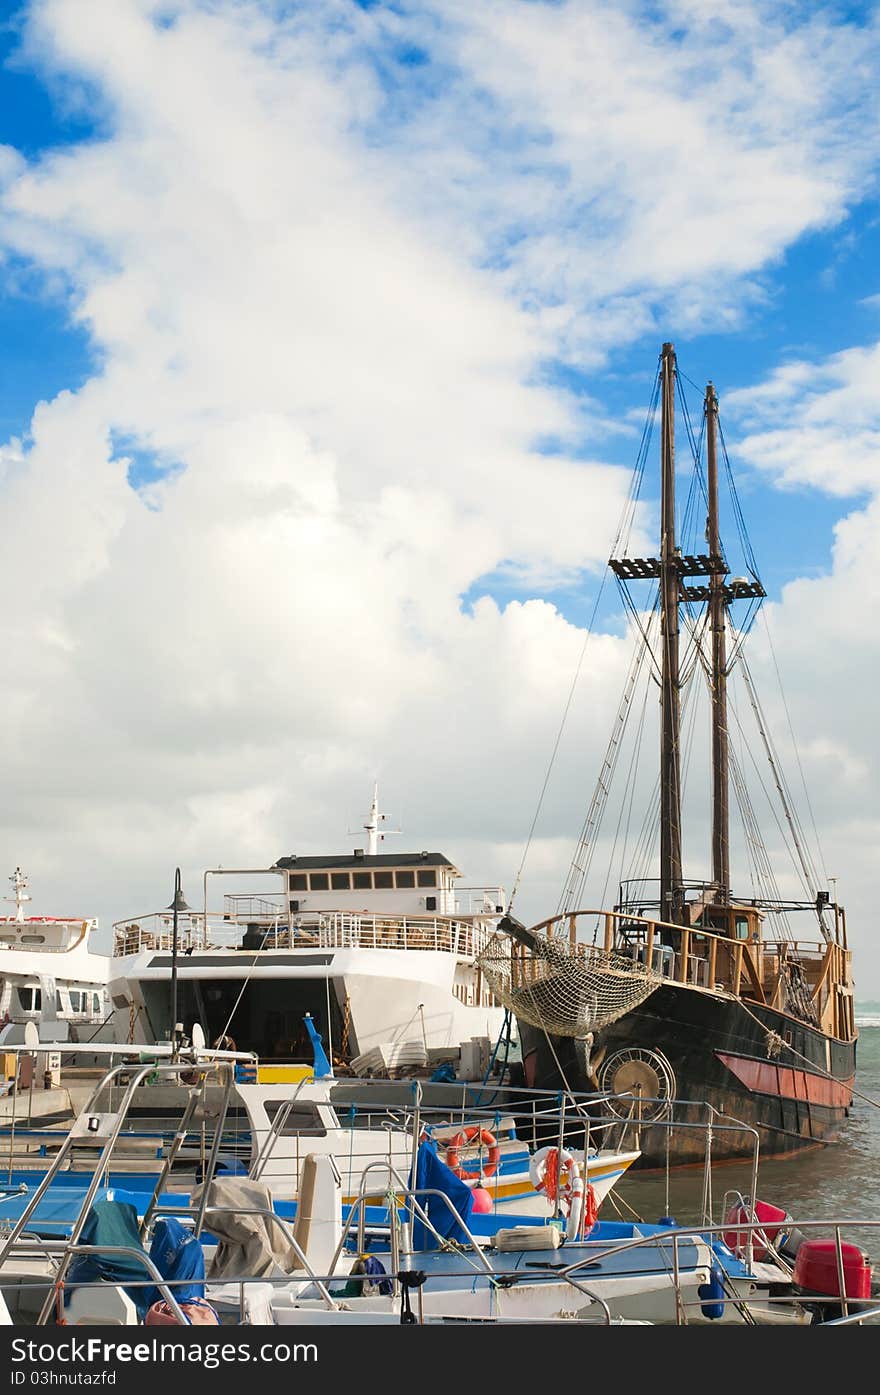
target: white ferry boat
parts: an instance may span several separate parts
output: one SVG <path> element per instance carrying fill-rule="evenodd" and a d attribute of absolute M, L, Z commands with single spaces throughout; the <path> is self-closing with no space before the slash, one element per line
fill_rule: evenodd
<path fill-rule="evenodd" d="M 366 847 L 339 855 L 283 856 L 267 868 L 209 870 L 204 874 L 203 909 L 178 908 L 176 954 L 173 908 L 129 918 L 115 923 L 111 988 L 117 1041 L 150 1043 L 168 1040 L 172 1032 L 173 970 L 176 966 L 177 1022 L 186 1037 L 198 1023 L 207 1042 L 255 1052 L 262 1063 L 312 1061 L 312 1046 L 303 1024 L 309 1014 L 334 1065 L 366 1076 L 436 1066 L 466 1047 L 462 1062 L 469 1074 L 480 1074 L 505 1016 L 475 962 L 493 933 L 504 907 L 503 888 L 461 888 L 459 869 L 441 852 L 380 853 L 382 818 L 374 790 Z M 277 890 L 226 892 L 220 909 L 211 909 L 220 878 L 264 880 L 274 877 Z"/>
<path fill-rule="evenodd" d="M 18 867 L 10 879 L 14 894 L 4 899 L 15 903 L 15 914 L 0 916 L 0 1047 L 25 1043 L 27 1024 L 34 1023 L 41 1043 L 83 1042 L 102 1035 L 100 1029 L 110 1016 L 107 986 L 111 957 L 92 948 L 92 941 L 98 926 L 97 918 L 25 916 L 25 904 L 32 899 L 27 893 L 28 879 Z"/>

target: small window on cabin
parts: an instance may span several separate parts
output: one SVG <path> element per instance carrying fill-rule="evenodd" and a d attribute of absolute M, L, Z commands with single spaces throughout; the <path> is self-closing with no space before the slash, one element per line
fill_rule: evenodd
<path fill-rule="evenodd" d="M 735 938 L 746 941 L 749 937 L 749 922 L 747 917 L 735 917 Z"/>
<path fill-rule="evenodd" d="M 326 873 L 312 873 L 309 878 L 310 890 L 315 891 L 325 891 L 329 889 L 329 875 Z"/>
<path fill-rule="evenodd" d="M 308 888 L 308 880 L 307 875 L 300 873 L 290 875 L 289 882 L 289 889 L 292 891 L 305 892 Z"/>
<path fill-rule="evenodd" d="M 417 885 L 420 887 L 435 887 L 437 884 L 436 870 L 433 869 L 429 870 L 419 870 L 417 874 Z"/>
<path fill-rule="evenodd" d="M 56 1012 L 63 1012 L 63 1002 L 61 992 L 58 990 L 56 990 Z"/>
<path fill-rule="evenodd" d="M 95 992 L 92 996 L 93 1011 L 98 1015 L 101 1011 L 101 1002 L 100 995 Z"/>
<path fill-rule="evenodd" d="M 390 871 L 376 871 L 374 874 L 374 885 L 376 889 L 389 889 L 393 887 L 393 873 Z"/>
<path fill-rule="evenodd" d="M 354 889 L 372 889 L 372 873 L 368 871 L 357 871 L 352 874 L 352 881 Z"/>
<path fill-rule="evenodd" d="M 414 888 L 415 884 L 415 875 L 413 871 L 402 870 L 396 873 L 396 884 L 397 888 Z"/>
<path fill-rule="evenodd" d="M 71 1007 L 71 1011 L 75 1013 L 80 1013 L 83 1009 L 82 999 L 83 995 L 80 991 L 71 989 L 69 995 Z"/>
<path fill-rule="evenodd" d="M 308 1103 L 295 1103 L 289 1108 L 280 1130 L 280 1137 L 289 1137 L 299 1135 L 314 1137 L 326 1137 L 326 1129 L 321 1122 L 317 1107 Z M 284 1101 L 268 1101 L 265 1106 L 270 1123 L 274 1121 L 279 1111 L 286 1106 Z"/>
<path fill-rule="evenodd" d="M 333 872 L 330 878 L 331 884 L 331 888 L 335 890 L 348 890 L 350 887 L 350 874 L 347 872 Z"/>
<path fill-rule="evenodd" d="M 18 990 L 22 1009 L 25 1011 L 36 1011 L 41 1009 L 42 1001 L 41 988 L 25 987 Z"/>

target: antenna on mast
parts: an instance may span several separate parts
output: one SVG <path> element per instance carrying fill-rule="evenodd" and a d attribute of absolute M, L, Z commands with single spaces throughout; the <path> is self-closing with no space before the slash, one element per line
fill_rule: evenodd
<path fill-rule="evenodd" d="M 387 833 L 399 833 L 403 831 L 398 828 L 382 828 L 387 816 L 379 812 L 378 781 L 374 785 L 373 794 L 369 816 L 363 825 L 368 840 L 366 852 L 368 856 L 377 856 L 379 849 L 378 844 L 383 840 Z M 357 830 L 348 830 L 349 836 L 356 836 Z"/>
<path fill-rule="evenodd" d="M 5 901 L 15 901 L 16 907 L 15 920 L 21 924 L 24 920 L 24 903 L 33 899 L 25 893 L 29 881 L 18 866 L 13 874 L 9 879 L 16 894 L 12 897 L 4 897 Z"/>

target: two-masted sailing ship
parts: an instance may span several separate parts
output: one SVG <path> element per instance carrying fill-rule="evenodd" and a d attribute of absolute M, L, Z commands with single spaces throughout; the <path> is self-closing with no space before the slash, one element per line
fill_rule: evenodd
<path fill-rule="evenodd" d="M 719 521 L 719 453 L 734 492 L 733 517 L 744 526 L 718 420 L 718 400 L 711 382 L 706 389 L 699 443 L 688 416 L 688 438 L 694 458 L 690 487 L 699 481 L 707 513 L 704 550 L 683 551 L 676 536 L 675 401 L 686 411 L 672 343 L 662 346 L 649 423 L 660 403 L 661 515 L 659 557 L 613 555 L 609 564 L 626 599 L 639 582 L 653 588 L 653 604 L 628 601 L 639 656 L 630 671 L 617 721 L 556 916 L 529 930 L 509 916 L 482 962 L 490 983 L 518 1020 L 527 1085 L 608 1091 L 606 1110 L 641 1120 L 642 1168 L 702 1161 L 706 1122 L 713 1122 L 713 1159 L 750 1156 L 758 1139 L 762 1155 L 786 1155 L 832 1139 L 851 1104 L 857 1039 L 845 912 L 821 883 L 742 651 L 748 623 L 734 624 L 733 611 L 743 602 L 750 622 L 766 595 L 745 533 L 746 576 L 732 576 L 722 545 Z M 623 879 L 614 909 L 586 910 L 580 900 L 626 724 L 635 706 L 635 672 L 645 668 L 659 690 L 660 777 L 652 795 L 654 830 L 659 820 L 659 882 Z M 682 821 L 683 762 L 687 747 L 682 716 L 684 648 L 692 671 L 706 677 L 711 718 L 711 875 L 696 883 L 683 876 Z M 747 790 L 741 724 L 728 689 L 735 669 L 745 688 L 769 767 L 790 831 L 804 899 L 783 897 Z M 748 896 L 731 885 L 731 777 L 745 828 L 741 841 L 750 864 Z M 646 426 L 640 467 L 643 472 L 651 433 Z"/>

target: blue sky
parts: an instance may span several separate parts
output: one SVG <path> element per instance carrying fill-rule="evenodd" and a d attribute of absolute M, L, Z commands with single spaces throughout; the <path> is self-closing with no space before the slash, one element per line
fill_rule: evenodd
<path fill-rule="evenodd" d="M 547 378 L 596 403 L 611 421 L 629 422 L 629 434 L 600 434 L 602 458 L 629 469 L 637 442 L 636 423 L 647 401 L 658 343 L 668 334 L 675 338 L 682 372 L 699 382 L 711 375 L 723 402 L 725 388 L 744 388 L 762 380 L 777 364 L 793 357 L 818 361 L 853 344 L 873 342 L 880 320 L 880 302 L 866 303 L 880 292 L 880 207 L 868 189 L 837 226 L 796 238 L 775 262 L 761 268 L 754 305 L 739 327 L 687 336 L 677 334 L 673 323 L 609 353 L 606 366 L 586 373 L 573 362 L 545 365 Z M 76 301 L 66 283 L 41 277 L 23 257 L 11 256 L 6 264 L 0 294 L 0 423 L 6 435 L 26 435 L 35 403 L 82 385 L 101 363 L 101 351 L 84 327 L 75 323 Z M 0 35 L 4 98 L 0 112 L 0 141 L 35 163 L 46 153 L 98 139 L 106 124 L 83 84 L 48 71 L 22 44 L 22 24 L 27 8 L 9 7 L 11 16 Z M 792 486 L 780 493 L 752 470 L 744 469 L 737 475 L 764 581 L 771 598 L 794 576 L 819 574 L 830 565 L 833 526 L 853 504 Z M 584 624 L 592 613 L 599 582 L 586 570 L 577 584 L 540 591 L 576 623 Z M 388 97 L 395 93 L 397 67 L 420 68 L 431 61 L 424 49 L 405 44 L 376 56 Z M 534 588 L 523 588 L 501 571 L 477 579 L 463 596 L 466 609 L 481 594 L 494 595 L 501 604 L 534 594 Z M 128 442 L 135 455 L 131 476 L 136 485 L 153 478 L 163 467 Z M 594 458 L 597 442 L 589 428 L 572 453 Z M 599 615 L 613 625 L 618 610 L 613 586 Z M 726 419 L 728 446 L 736 460 L 736 422 Z M 857 21 L 871 8 L 851 6 L 837 12 Z M 699 414 L 699 393 L 686 385 L 694 419 Z M 802 538 L 811 538 L 809 561 L 803 557 Z"/>
<path fill-rule="evenodd" d="M 17 818 L 4 827 L 13 865 L 29 857 L 57 893 L 77 861 L 86 896 L 108 856 L 102 830 L 139 849 L 127 881 L 147 896 L 157 863 L 251 858 L 303 820 L 320 852 L 378 774 L 412 811 L 420 845 L 445 839 L 475 880 L 510 880 L 616 527 L 663 339 L 673 339 L 686 378 L 715 383 L 741 498 L 804 731 L 804 761 L 820 790 L 826 836 L 864 908 L 871 902 L 880 762 L 872 710 L 880 427 L 879 31 L 875 6 L 781 6 L 758 0 L 657 4 L 526 0 L 272 3 L 268 0 L 35 0 L 6 8 L 0 44 L 0 479 L 10 520 L 7 645 L 20 657 L 2 759 Z M 589 771 L 625 671 L 619 599 L 605 585 L 587 714 L 572 716 L 583 759 L 547 805 L 528 902 L 539 915 L 561 877 Z M 402 794 L 414 770 L 431 770 L 420 805 Z M 102 914 L 121 913 L 122 874 L 107 888 Z M 656 436 L 644 498 L 656 505 Z M 23 589 L 35 548 L 42 565 Z"/>
<path fill-rule="evenodd" d="M 0 425 L 4 435 L 20 435 L 27 430 L 36 401 L 52 399 L 61 389 L 80 387 L 96 364 L 97 356 L 86 331 L 73 324 L 69 299 L 46 285 L 24 258 L 12 257 L 4 264 L 0 296 Z M 96 128 L 78 101 L 74 105 L 63 87 L 35 69 L 23 54 L 18 5 L 3 5 L 5 22 L 0 29 L 0 56 L 3 96 L 0 106 L 0 143 L 11 147 L 32 161 L 48 150 L 92 138 Z"/>

